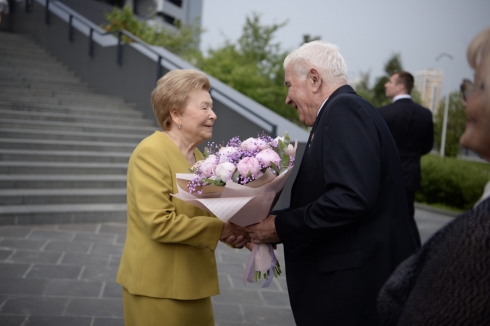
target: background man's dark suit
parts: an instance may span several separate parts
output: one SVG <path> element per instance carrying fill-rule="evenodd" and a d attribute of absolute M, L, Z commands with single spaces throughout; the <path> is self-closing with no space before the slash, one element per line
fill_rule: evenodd
<path fill-rule="evenodd" d="M 409 229 L 409 220 L 401 168 L 395 144 L 385 123 L 374 107 L 356 94 L 350 86 L 344 85 L 333 92 L 316 119 L 291 194 L 290 207 L 276 215 L 275 224 L 278 235 L 284 245 L 288 288 L 291 304 L 297 325 L 302 326 L 333 325 L 375 325 L 377 321 L 375 304 L 378 291 L 398 264 L 416 251 L 416 243 Z"/>
<path fill-rule="evenodd" d="M 415 224 L 414 215 L 414 195 L 416 190 L 420 188 L 421 184 L 421 171 L 420 162 L 421 156 L 430 152 L 433 146 L 434 136 L 432 115 L 431 111 L 414 102 L 408 98 L 401 98 L 390 104 L 379 108 L 378 111 L 384 119 L 389 128 L 397 146 L 402 166 L 410 213 L 412 219 L 412 223 Z"/>

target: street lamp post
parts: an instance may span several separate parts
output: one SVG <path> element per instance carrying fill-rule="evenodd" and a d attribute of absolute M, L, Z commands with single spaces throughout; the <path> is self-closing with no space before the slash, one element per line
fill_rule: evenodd
<path fill-rule="evenodd" d="M 450 54 L 445 53 L 441 53 L 436 59 L 436 61 L 439 61 L 443 56 L 448 57 L 450 60 L 451 58 L 449 70 L 447 87 L 446 88 L 447 92 L 445 102 L 445 104 L 443 122 L 442 131 L 441 142 L 440 153 L 441 157 L 445 157 L 445 149 L 446 135 L 447 127 L 448 113 L 448 109 L 450 93 L 450 85 L 452 68 L 453 58 Z"/>

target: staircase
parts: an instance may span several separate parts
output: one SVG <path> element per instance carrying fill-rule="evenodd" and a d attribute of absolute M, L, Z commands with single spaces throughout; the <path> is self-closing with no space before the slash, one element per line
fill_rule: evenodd
<path fill-rule="evenodd" d="M 58 61 L 26 36 L 18 34 L 0 33 L 0 225 L 116 221 L 126 221 L 126 172 L 128 159 L 136 145 L 144 138 L 158 129 L 153 120 L 145 119 L 134 107 L 118 98 L 97 94 Z"/>

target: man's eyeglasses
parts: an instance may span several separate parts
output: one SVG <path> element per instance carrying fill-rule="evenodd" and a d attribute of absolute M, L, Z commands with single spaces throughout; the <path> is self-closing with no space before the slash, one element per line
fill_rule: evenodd
<path fill-rule="evenodd" d="M 464 78 L 460 86 L 460 89 L 462 93 L 463 98 L 466 102 L 471 97 L 477 88 L 477 87 L 472 81 Z M 481 83 L 479 88 L 482 90 L 484 90 L 484 85 L 485 84 Z"/>

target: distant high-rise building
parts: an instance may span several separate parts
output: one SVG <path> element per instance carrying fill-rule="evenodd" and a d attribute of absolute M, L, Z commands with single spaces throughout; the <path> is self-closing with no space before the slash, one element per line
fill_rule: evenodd
<path fill-rule="evenodd" d="M 439 69 L 427 69 L 416 72 L 414 75 L 415 82 L 415 86 L 419 92 L 420 92 L 423 106 L 427 107 L 432 111 L 433 115 L 437 114 L 438 106 L 441 98 L 443 75 L 443 70 Z"/>

